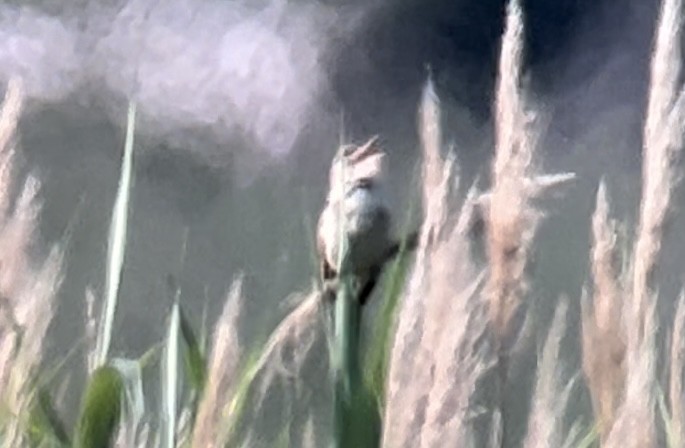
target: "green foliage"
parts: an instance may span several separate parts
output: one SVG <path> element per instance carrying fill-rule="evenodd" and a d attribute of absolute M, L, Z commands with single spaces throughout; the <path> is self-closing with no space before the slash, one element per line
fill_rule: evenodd
<path fill-rule="evenodd" d="M 341 246 L 340 282 L 335 303 L 334 332 L 334 339 L 331 356 L 334 384 L 334 422 L 333 447 L 338 448 L 356 447 L 361 448 L 377 447 L 380 439 L 380 417 L 374 394 L 364 385 L 360 363 L 361 305 L 355 298 L 354 289 L 346 265 L 347 245 L 345 241 Z"/>
<path fill-rule="evenodd" d="M 75 448 L 106 448 L 111 447 L 121 416 L 122 403 L 124 395 L 124 381 L 118 370 L 110 366 L 103 366 L 96 369 L 89 380 L 82 403 L 75 436 Z"/>
<path fill-rule="evenodd" d="M 30 387 L 31 395 L 26 428 L 31 446 L 70 446 L 69 432 L 58 413 L 49 390 L 49 385 L 54 381 L 56 377 L 73 357 L 82 344 L 83 338 L 71 348 L 67 353 L 56 365 L 41 372 Z"/>
<path fill-rule="evenodd" d="M 181 334 L 183 341 L 183 356 L 185 371 L 193 391 L 194 401 L 201 396 L 204 389 L 207 372 L 207 363 L 206 356 L 202 348 L 201 343 L 187 316 L 179 305 L 180 326 Z"/>
<path fill-rule="evenodd" d="M 52 398 L 47 388 L 36 386 L 31 404 L 29 414 L 29 422 L 28 433 L 30 446 L 44 446 L 67 447 L 71 445 L 70 439 L 64 423 L 61 419 L 53 403 Z"/>
<path fill-rule="evenodd" d="M 262 359 L 262 350 L 258 349 L 253 349 L 248 355 L 246 360 L 238 376 L 237 384 L 233 393 L 232 397 L 225 410 L 222 425 L 223 430 L 220 439 L 229 442 L 228 446 L 233 446 L 232 442 L 237 438 L 239 425 L 244 419 L 248 410 L 248 400 L 252 386 L 262 366 L 260 362 Z"/>
<path fill-rule="evenodd" d="M 593 446 L 597 446 L 599 438 L 599 434 L 596 427 L 592 426 L 594 427 L 589 428 L 586 433 L 584 437 L 579 440 L 574 446 L 574 448 L 588 448 Z"/>
<path fill-rule="evenodd" d="M 368 350 L 365 363 L 365 380 L 370 390 L 375 396 L 381 409 L 384 405 L 385 383 L 388 367 L 390 352 L 392 348 L 392 337 L 394 333 L 396 316 L 398 311 L 402 289 L 405 284 L 409 266 L 410 255 L 403 247 L 397 257 L 393 262 L 386 281 L 384 285 L 382 306 L 375 319 L 372 329 L 371 345 Z"/>
<path fill-rule="evenodd" d="M 411 254 L 407 249 L 407 239 L 412 231 L 412 218 L 419 202 L 418 198 L 413 197 L 409 201 L 402 231 L 403 238 L 401 242 L 400 250 L 390 266 L 388 273 L 383 284 L 381 308 L 376 315 L 371 329 L 372 333 L 365 360 L 364 379 L 368 388 L 376 397 L 378 407 L 381 411 L 385 405 L 385 387 L 390 355 L 395 331 L 396 318 L 399 308 L 401 295 L 406 282 L 410 266 Z M 420 171 L 415 169 L 412 185 L 417 185 Z"/>
<path fill-rule="evenodd" d="M 666 435 L 666 439 L 668 447 L 671 448 L 681 447 L 680 435 L 674 426 L 676 426 L 672 416 L 668 409 L 664 392 L 660 387 L 657 387 L 657 392 L 656 392 L 659 414 L 663 422 Z"/>

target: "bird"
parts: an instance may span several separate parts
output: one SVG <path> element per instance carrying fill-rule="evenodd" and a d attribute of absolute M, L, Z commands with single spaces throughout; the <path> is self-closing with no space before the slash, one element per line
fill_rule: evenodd
<path fill-rule="evenodd" d="M 393 217 L 384 192 L 386 152 L 379 145 L 379 136 L 375 135 L 361 145 L 342 145 L 334 156 L 329 173 L 329 190 L 317 224 L 317 248 L 320 264 L 320 274 L 325 296 L 334 301 L 339 281 L 338 265 L 340 253 L 341 228 L 347 240 L 347 266 L 357 290 L 356 297 L 361 306 L 365 305 L 374 289 L 385 264 L 400 252 L 401 244 L 392 234 Z M 414 232 L 406 238 L 405 247 L 415 248 L 418 238 L 418 232 Z"/>

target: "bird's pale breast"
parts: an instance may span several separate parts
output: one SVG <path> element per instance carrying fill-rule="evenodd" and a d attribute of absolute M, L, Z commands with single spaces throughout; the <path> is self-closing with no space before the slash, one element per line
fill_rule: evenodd
<path fill-rule="evenodd" d="M 319 236 L 324 242 L 326 259 L 333 266 L 337 266 L 340 239 L 339 234 L 340 217 L 344 216 L 345 228 L 349 243 L 349 251 L 350 261 L 355 271 L 362 272 L 379 262 L 390 243 L 390 218 L 388 209 L 383 199 L 382 193 L 375 188 L 352 188 L 341 200 L 329 203 L 322 215 L 319 231 Z"/>

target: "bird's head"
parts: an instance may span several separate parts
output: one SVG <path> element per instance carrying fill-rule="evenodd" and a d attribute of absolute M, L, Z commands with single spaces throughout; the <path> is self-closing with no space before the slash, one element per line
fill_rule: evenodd
<path fill-rule="evenodd" d="M 342 195 L 351 188 L 353 188 L 361 182 L 372 183 L 378 183 L 382 181 L 384 174 L 384 168 L 385 153 L 378 143 L 378 136 L 374 136 L 361 146 L 353 145 L 343 145 L 338 151 L 332 163 L 330 174 L 330 191 L 332 196 Z"/>

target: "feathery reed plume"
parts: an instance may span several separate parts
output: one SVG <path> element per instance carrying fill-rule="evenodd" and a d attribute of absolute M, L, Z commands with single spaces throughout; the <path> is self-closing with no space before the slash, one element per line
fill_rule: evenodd
<path fill-rule="evenodd" d="M 3 435 L 3 446 L 23 446 L 28 443 L 22 430 L 23 419 L 34 397 L 28 387 L 40 362 L 44 338 L 54 313 L 53 300 L 62 279 L 63 252 L 59 246 L 54 247 L 44 262 L 38 266 L 29 258 L 28 253 L 34 235 L 39 207 L 37 197 L 39 186 L 38 180 L 31 176 L 26 179 L 22 191 L 12 206 L 13 139 L 20 113 L 23 97 L 20 79 L 12 79 L 8 85 L 0 116 L 0 210 L 0 355 L 0 404 L 11 418 L 6 421 L 0 431 Z"/>
<path fill-rule="evenodd" d="M 510 352 L 520 333 L 516 317 L 521 309 L 527 289 L 526 271 L 532 242 L 543 214 L 534 207 L 534 202 L 545 190 L 574 178 L 574 174 L 539 175 L 536 160 L 536 151 L 540 134 L 538 118 L 529 105 L 529 98 L 522 84 L 521 75 L 523 59 L 523 16 L 519 0 L 510 0 L 507 6 L 506 22 L 502 42 L 494 108 L 495 124 L 495 152 L 491 170 L 491 188 L 483 203 L 485 210 L 486 248 L 489 271 L 485 292 L 487 299 L 490 329 L 495 339 L 499 378 L 498 391 L 504 442 L 506 438 L 505 388 L 509 372 Z"/>
<path fill-rule="evenodd" d="M 499 341 L 507 340 L 512 334 L 512 320 L 520 306 L 526 289 L 525 271 L 530 248 L 541 214 L 532 203 L 546 190 L 575 178 L 574 173 L 539 174 L 536 166 L 535 153 L 540 133 L 536 116 L 529 107 L 527 95 L 521 84 L 521 75 L 523 44 L 523 14 L 518 0 L 511 0 L 507 6 L 506 26 L 502 41 L 495 105 L 495 153 L 491 174 L 491 191 L 482 198 L 486 209 L 487 249 L 490 271 L 486 289 L 489 302 L 489 310 L 492 327 Z"/>
<path fill-rule="evenodd" d="M 534 152 L 538 133 L 534 126 L 532 113 L 527 110 L 526 99 L 520 85 L 523 43 L 523 18 L 518 0 L 511 0 L 507 7 L 506 27 L 502 42 L 495 109 L 496 130 L 495 155 L 492 168 L 491 188 L 486 222 L 487 230 L 487 247 L 490 271 L 487 287 L 491 323 L 500 345 L 512 335 L 512 318 L 521 304 L 525 286 L 524 276 L 530 245 L 539 218 L 530 204 L 534 193 L 527 188 L 526 179 L 532 177 Z M 500 348 L 502 358 L 505 352 Z"/>
<path fill-rule="evenodd" d="M 648 106 L 643 135 L 642 195 L 637 236 L 633 256 L 633 279 L 632 292 L 633 308 L 639 320 L 642 315 L 652 293 L 652 277 L 657 264 L 663 232 L 670 204 L 672 191 L 677 180 L 675 168 L 682 148 L 685 117 L 685 91 L 681 91 L 678 84 L 681 70 L 682 0 L 663 0 L 652 57 L 650 86 Z M 639 340 L 646 329 L 645 322 L 636 321 L 634 331 Z"/>
<path fill-rule="evenodd" d="M 679 297 L 674 323 L 671 340 L 669 395 L 670 401 L 671 423 L 673 441 L 673 446 L 680 446 L 685 439 L 685 435 L 683 431 L 685 427 L 685 411 L 683 408 L 684 391 L 683 386 L 683 370 L 685 366 L 685 291 Z"/>
<path fill-rule="evenodd" d="M 484 336 L 487 326 L 486 314 L 478 297 L 481 276 L 470 258 L 465 228 L 474 207 L 468 200 L 461 212 L 450 210 L 448 203 L 455 166 L 453 158 L 444 159 L 440 153 L 441 148 L 439 103 L 430 78 L 423 92 L 419 121 L 423 155 L 423 220 L 415 262 L 409 278 L 408 290 L 401 306 L 390 360 L 384 423 L 383 446 L 399 447 L 448 446 L 475 439 L 473 408 L 476 400 L 476 384 L 488 370 L 490 363 L 487 340 Z"/>
<path fill-rule="evenodd" d="M 655 313 L 656 296 L 648 296 L 642 304 L 643 308 L 639 320 L 644 326 L 645 331 L 642 339 L 635 338 L 635 330 L 629 332 L 626 356 L 626 374 L 624 398 L 611 429 L 602 448 L 645 448 L 656 447 L 655 405 L 656 367 L 656 356 L 657 350 L 656 343 L 657 325 Z M 636 310 L 629 310 L 628 314 L 637 316 Z"/>
<path fill-rule="evenodd" d="M 262 382 L 257 407 L 261 406 L 266 393 L 268 383 L 279 374 L 288 378 L 297 378 L 300 374 L 310 350 L 315 342 L 320 329 L 317 324 L 320 316 L 320 302 L 319 291 L 314 288 L 309 294 L 299 296 L 299 305 L 286 316 L 272 333 L 268 340 L 256 365 L 255 370 L 263 374 L 265 378 L 272 378 Z"/>
<path fill-rule="evenodd" d="M 656 446 L 655 398 L 656 376 L 656 346 L 655 335 L 657 327 L 655 312 L 657 297 L 652 282 L 657 263 L 673 190 L 677 180 L 675 168 L 682 148 L 685 117 L 685 93 L 678 86 L 681 69 L 681 56 L 682 0 L 664 0 L 661 7 L 652 58 L 649 100 L 644 130 L 641 202 L 636 240 L 632 255 L 632 285 L 629 304 L 624 309 L 625 326 L 630 329 L 626 336 L 626 373 L 624 401 L 616 416 L 616 420 L 606 440 L 605 446 L 645 447 Z"/>
<path fill-rule="evenodd" d="M 488 304 L 489 323 L 496 345 L 499 380 L 497 387 L 502 429 L 502 442 L 505 443 L 507 426 L 505 407 L 505 388 L 509 367 L 509 347 L 504 345 L 509 341 L 515 341 L 514 318 L 521 306 L 526 287 L 525 271 L 528 259 L 528 253 L 539 218 L 532 206 L 533 192 L 528 189 L 526 179 L 532 179 L 537 130 L 534 125 L 534 116 L 527 108 L 525 93 L 521 86 L 521 73 L 523 45 L 523 19 L 520 5 L 517 0 L 510 0 L 507 6 L 506 22 L 501 47 L 495 105 L 495 152 L 491 170 L 491 186 L 485 209 L 486 249 L 489 271 L 485 292 Z"/>
<path fill-rule="evenodd" d="M 664 0 L 662 4 L 652 57 L 649 98 L 643 136 L 642 191 L 638 227 L 631 260 L 632 274 L 632 285 L 620 283 L 613 262 L 616 235 L 614 225 L 608 218 L 608 203 L 604 185 L 600 186 L 593 223 L 594 243 L 592 262 L 594 289 L 593 313 L 584 306 L 583 321 L 583 361 L 585 373 L 590 388 L 604 446 L 654 446 L 656 439 L 654 407 L 655 368 L 656 294 L 651 281 L 656 268 L 673 189 L 678 179 L 675 169 L 683 143 L 683 133 L 685 121 L 685 94 L 678 85 L 681 68 L 681 56 L 682 0 Z M 630 302 L 621 304 L 619 296 L 627 291 Z M 678 381 L 670 386 L 679 390 Z M 672 363 L 677 363 L 676 351 Z"/>
<path fill-rule="evenodd" d="M 242 291 L 242 277 L 238 277 L 233 283 L 224 305 L 223 311 L 216 324 L 213 337 L 211 353 L 208 362 L 207 380 L 201 400 L 198 405 L 198 412 L 192 438 L 192 447 L 205 447 L 209 448 L 223 446 L 218 438 L 220 433 L 221 415 L 224 405 L 229 402 L 237 383 L 241 349 L 237 329 L 241 309 Z"/>
<path fill-rule="evenodd" d="M 600 436 L 604 441 L 608 434 L 621 401 L 625 377 L 625 368 L 624 363 L 626 344 L 621 318 L 624 305 L 621 300 L 623 289 L 616 266 L 616 246 L 617 240 L 616 223 L 610 218 L 609 203 L 605 183 L 601 182 L 597 194 L 596 208 L 592 218 L 593 243 L 590 264 L 592 272 L 593 289 L 592 304 L 582 301 L 582 360 L 585 377 L 591 394 L 594 411 L 599 427 Z"/>
<path fill-rule="evenodd" d="M 535 392 L 533 398 L 533 405 L 529 420 L 524 447 L 531 448 L 562 447 L 565 441 L 563 424 L 564 416 L 575 381 L 571 380 L 566 383 L 562 382 L 563 372 L 559 365 L 559 360 L 561 356 L 561 342 L 566 332 L 566 320 L 568 312 L 568 302 L 563 298 L 558 305 L 541 355 L 541 362 L 538 367 Z"/>
<path fill-rule="evenodd" d="M 264 428 L 259 424 L 270 410 L 268 405 L 272 400 L 287 399 L 286 405 L 298 407 L 291 415 L 284 415 L 281 423 L 291 423 L 291 436 L 303 438 L 302 430 L 306 422 L 296 420 L 308 414 L 304 410 L 310 411 L 311 400 L 302 399 L 314 395 L 329 397 L 330 388 L 321 385 L 321 378 L 328 378 L 329 368 L 326 356 L 322 353 L 325 346 L 325 340 L 321 324 L 321 291 L 315 286 L 306 294 L 296 293 L 288 302 L 295 301 L 299 303 L 281 322 L 271 334 L 265 345 L 259 349 L 259 357 L 249 364 L 238 388 L 224 412 L 224 423 L 229 422 L 228 428 L 224 428 L 222 442 L 229 440 L 233 445 L 239 440 L 244 442 L 256 438 L 265 441 L 268 435 L 259 430 Z M 318 410 L 317 420 L 330 424 L 330 410 L 327 406 L 323 409 Z M 246 429 L 241 426 L 241 434 L 237 433 L 240 421 L 250 421 L 250 426 Z M 249 409 L 245 409 L 245 403 L 249 400 Z M 316 383 L 316 390 L 309 385 Z M 275 424 L 270 420 L 270 428 Z"/>

